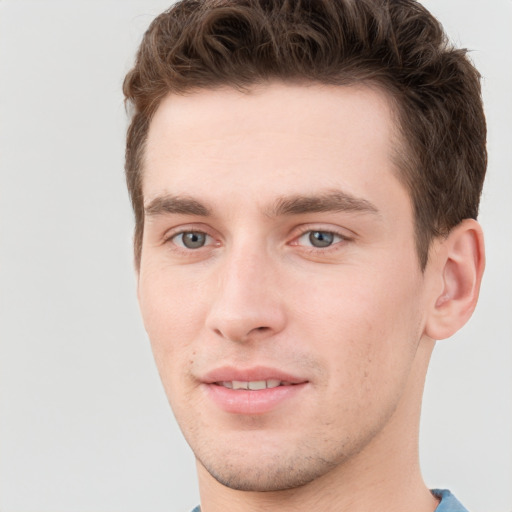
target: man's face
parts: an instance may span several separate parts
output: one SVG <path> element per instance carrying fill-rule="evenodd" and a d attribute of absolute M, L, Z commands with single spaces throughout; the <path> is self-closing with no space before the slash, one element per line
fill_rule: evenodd
<path fill-rule="evenodd" d="M 392 156 L 397 144 L 393 119 L 385 94 L 366 87 L 331 87 L 273 84 L 244 94 L 231 89 L 198 92 L 185 96 L 169 96 L 162 102 L 151 124 L 146 152 L 143 188 L 146 214 L 139 282 L 139 300 L 145 324 L 165 390 L 178 421 L 202 468 L 229 487 L 248 490 L 273 490 L 299 486 L 348 465 L 403 429 L 418 401 L 418 369 L 428 358 L 422 350 L 428 287 L 415 250 L 413 215 L 408 194 L 397 178 Z"/>

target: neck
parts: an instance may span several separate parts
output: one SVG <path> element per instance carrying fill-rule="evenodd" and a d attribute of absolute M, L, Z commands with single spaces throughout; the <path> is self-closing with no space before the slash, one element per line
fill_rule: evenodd
<path fill-rule="evenodd" d="M 219 483 L 197 462 L 202 512 L 255 512 L 263 511 L 298 512 L 316 510 L 343 512 L 366 512 L 370 510 L 392 512 L 405 512 L 413 509 L 417 512 L 433 512 L 438 503 L 423 482 L 419 465 L 418 444 L 419 421 L 424 380 L 433 341 L 423 341 L 418 351 L 417 363 L 413 366 L 403 397 L 386 425 L 363 450 L 316 480 L 297 488 L 271 492 L 252 492 L 233 490 Z"/>

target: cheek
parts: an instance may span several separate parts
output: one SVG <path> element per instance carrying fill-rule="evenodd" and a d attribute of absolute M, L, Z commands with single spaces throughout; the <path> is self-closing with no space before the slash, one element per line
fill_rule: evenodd
<path fill-rule="evenodd" d="M 202 309 L 201 299 L 206 295 L 200 280 L 194 279 L 190 275 L 171 270 L 162 265 L 158 265 L 148 262 L 141 270 L 139 281 L 138 299 L 144 323 L 151 340 L 162 341 L 168 338 L 174 338 L 177 333 L 181 333 L 186 344 L 186 333 L 199 327 L 200 323 L 199 319 Z"/>
<path fill-rule="evenodd" d="M 165 388 L 173 385 L 172 379 L 183 373 L 184 369 L 191 366 L 194 355 L 189 348 L 198 335 L 203 327 L 206 308 L 199 299 L 205 295 L 197 283 L 189 280 L 181 280 L 165 271 L 148 268 L 143 268 L 140 275 L 138 296 L 141 313 L 146 331 L 150 340 L 154 358 Z"/>
<path fill-rule="evenodd" d="M 414 274 L 409 278 L 404 277 L 407 273 L 392 273 L 388 271 L 360 272 L 358 279 L 349 274 L 331 281 L 318 282 L 302 295 L 308 301 L 295 308 L 301 312 L 297 317 L 300 323 L 299 331 L 305 333 L 306 339 L 315 340 L 314 347 L 340 386 L 357 394 L 389 385 L 388 379 L 401 380 L 410 368 L 421 333 L 421 310 L 418 304 L 421 292 L 421 283 Z"/>

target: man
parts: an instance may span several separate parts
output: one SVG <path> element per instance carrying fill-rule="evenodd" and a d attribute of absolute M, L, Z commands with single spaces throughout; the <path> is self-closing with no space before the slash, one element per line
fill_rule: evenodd
<path fill-rule="evenodd" d="M 450 47 L 437 21 L 416 1 L 352 0 L 185 0 L 157 18 L 146 33 L 134 68 L 125 79 L 124 92 L 133 109 L 126 154 L 127 181 L 136 217 L 135 250 L 140 307 L 164 387 L 179 424 L 197 459 L 202 512 L 274 510 L 287 511 L 332 510 L 465 511 L 448 491 L 429 491 L 422 479 L 418 459 L 418 428 L 424 379 L 435 340 L 447 338 L 463 326 L 474 310 L 484 266 L 483 232 L 476 220 L 486 165 L 485 130 L 478 74 L 462 51 Z"/>

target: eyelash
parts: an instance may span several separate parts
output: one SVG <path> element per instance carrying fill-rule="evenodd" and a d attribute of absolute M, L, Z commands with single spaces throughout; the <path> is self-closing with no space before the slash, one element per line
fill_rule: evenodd
<path fill-rule="evenodd" d="M 303 226 L 299 233 L 293 237 L 292 241 L 287 244 L 292 246 L 299 247 L 304 251 L 311 253 L 321 253 L 323 254 L 340 249 L 340 245 L 351 240 L 351 238 L 333 229 L 324 229 L 314 226 Z M 202 249 L 220 245 L 219 241 L 215 243 L 215 238 L 202 228 L 195 229 L 192 227 L 188 229 L 183 229 L 172 233 L 165 237 L 164 242 L 173 244 L 174 250 L 189 254 L 194 252 L 198 252 Z M 213 244 L 207 242 L 203 245 L 196 248 L 188 248 L 176 242 L 177 238 L 187 234 L 194 234 L 203 235 L 214 242 Z M 334 237 L 332 243 L 323 247 L 316 247 L 312 245 L 306 245 L 298 243 L 301 239 L 309 234 L 311 236 L 312 233 L 320 233 Z"/>
<path fill-rule="evenodd" d="M 299 246 L 303 250 L 312 253 L 318 254 L 319 253 L 324 254 L 341 249 L 339 245 L 351 240 L 350 238 L 338 231 L 331 228 L 327 229 L 323 229 L 316 226 L 303 226 L 298 235 L 294 237 L 290 245 L 295 246 Z M 322 247 L 316 247 L 312 245 L 303 245 L 299 243 L 300 240 L 308 235 L 310 236 L 314 233 L 321 233 L 324 235 L 332 235 L 334 238 L 333 242 L 329 245 Z"/>
<path fill-rule="evenodd" d="M 192 228 L 188 229 L 183 229 L 172 233 L 165 237 L 164 243 L 170 243 L 174 245 L 177 250 L 188 253 L 190 252 L 199 251 L 197 250 L 213 245 L 208 243 L 196 249 L 188 248 L 179 245 L 175 240 L 179 237 L 188 234 L 193 234 L 204 235 L 208 239 L 214 240 L 214 237 L 209 234 L 203 229 L 197 229 Z"/>

